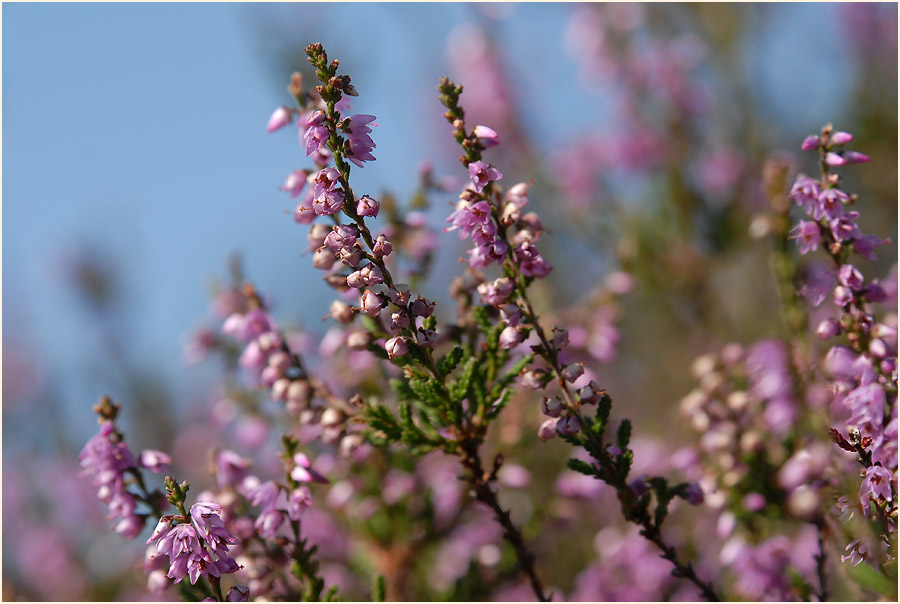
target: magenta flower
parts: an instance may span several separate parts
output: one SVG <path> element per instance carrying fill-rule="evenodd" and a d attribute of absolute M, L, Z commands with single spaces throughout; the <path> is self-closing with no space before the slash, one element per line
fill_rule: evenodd
<path fill-rule="evenodd" d="M 362 169 L 364 162 L 376 160 L 371 152 L 377 146 L 369 135 L 372 131 L 368 125 L 375 120 L 375 116 L 361 114 L 348 117 L 343 120 L 340 125 L 342 131 L 348 134 L 346 142 L 347 150 L 345 154 L 346 159 L 352 162 Z"/>
<path fill-rule="evenodd" d="M 889 244 L 889 240 L 885 239 L 881 239 L 873 235 L 865 235 L 863 236 L 855 237 L 852 243 L 854 251 L 863 257 L 871 261 L 876 261 L 877 257 L 874 252 L 875 247 Z"/>
<path fill-rule="evenodd" d="M 295 198 L 299 196 L 306 184 L 307 180 L 308 172 L 304 170 L 296 170 L 288 175 L 283 186 L 280 189 L 290 194 L 291 198 Z"/>
<path fill-rule="evenodd" d="M 848 163 L 846 159 L 841 155 L 837 153 L 833 152 L 828 152 L 825 157 L 825 164 L 829 166 L 836 167 L 842 166 Z"/>
<path fill-rule="evenodd" d="M 862 289 L 863 283 L 863 275 L 856 267 L 850 264 L 845 264 L 840 268 L 838 275 L 839 282 L 843 285 L 855 291 Z"/>
<path fill-rule="evenodd" d="M 475 161 L 468 164 L 468 172 L 477 193 L 481 193 L 485 187 L 489 182 L 498 180 L 502 178 L 502 173 L 488 164 L 482 161 Z"/>
<path fill-rule="evenodd" d="M 375 255 L 380 257 L 384 257 L 388 256 L 392 253 L 393 249 L 391 242 L 384 234 L 380 234 L 375 241 L 372 250 Z"/>
<path fill-rule="evenodd" d="M 798 240 L 800 254 L 805 254 L 817 250 L 821 234 L 820 228 L 816 222 L 800 220 L 798 223 L 790 232 L 789 238 Z"/>
<path fill-rule="evenodd" d="M 372 198 L 366 195 L 365 195 L 357 201 L 357 213 L 359 216 L 372 217 L 377 217 L 380 207 L 379 202 Z"/>
<path fill-rule="evenodd" d="M 317 152 L 324 146 L 328 139 L 329 135 L 328 130 L 325 124 L 326 118 L 325 114 L 321 111 L 313 111 L 305 121 L 305 127 L 302 133 L 302 139 L 305 143 L 306 155 L 309 156 Z"/>
<path fill-rule="evenodd" d="M 482 125 L 476 125 L 472 133 L 477 137 L 485 149 L 499 145 L 499 137 L 498 133 L 489 127 Z"/>
<path fill-rule="evenodd" d="M 847 163 L 865 163 L 870 161 L 870 157 L 865 154 L 859 152 L 851 151 L 846 151 L 844 154 L 844 158 Z"/>
<path fill-rule="evenodd" d="M 879 465 L 874 465 L 867 468 L 860 492 L 860 501 L 865 514 L 869 515 L 869 499 L 876 500 L 881 497 L 888 501 L 892 501 L 892 491 L 893 475 L 891 471 Z"/>
<path fill-rule="evenodd" d="M 281 106 L 276 109 L 268 120 L 267 127 L 267 132 L 270 133 L 275 131 L 292 122 L 292 115 L 289 109 L 285 106 Z"/>
<path fill-rule="evenodd" d="M 405 339 L 401 336 L 397 336 L 390 339 L 385 343 L 385 349 L 390 359 L 393 359 L 405 355 L 408 351 L 408 346 Z M 408 317 L 406 319 L 406 327 L 409 323 Z"/>
<path fill-rule="evenodd" d="M 325 246 L 335 253 L 345 250 L 351 249 L 355 244 L 359 236 L 359 229 L 354 225 L 342 225 L 335 225 L 331 231 L 325 238 L 323 242 Z"/>
<path fill-rule="evenodd" d="M 819 201 L 819 183 L 808 176 L 802 174 L 797 177 L 788 197 L 795 201 L 795 203 L 803 208 L 805 212 L 816 220 L 819 220 L 823 215 Z"/>
<path fill-rule="evenodd" d="M 830 219 L 839 218 L 845 215 L 843 205 L 849 202 L 849 196 L 838 188 L 830 188 L 821 192 L 819 196 L 819 202 L 824 216 Z"/>
<path fill-rule="evenodd" d="M 820 141 L 819 136 L 811 135 L 806 137 L 803 141 L 801 145 L 801 150 L 808 151 L 816 149 L 820 146 Z"/>
<path fill-rule="evenodd" d="M 140 460 L 140 465 L 154 473 L 163 473 L 168 471 L 169 465 L 171 462 L 171 457 L 165 453 L 157 450 L 145 450 L 141 453 Z"/>
<path fill-rule="evenodd" d="M 843 216 L 832 219 L 829 223 L 830 230 L 835 240 L 840 242 L 852 240 L 859 236 L 859 230 L 855 221 L 858 217 L 859 213 L 854 211 L 849 211 Z"/>
<path fill-rule="evenodd" d="M 375 318 L 379 314 L 386 304 L 382 295 L 367 289 L 362 295 L 360 299 L 360 310 L 364 313 Z"/>
<path fill-rule="evenodd" d="M 502 277 L 493 281 L 487 281 L 478 286 L 478 292 L 485 304 L 503 304 L 516 287 L 512 280 L 507 277 Z"/>
<path fill-rule="evenodd" d="M 839 131 L 832 134 L 830 140 L 830 144 L 841 146 L 853 141 L 854 138 L 852 134 L 845 132 Z"/>

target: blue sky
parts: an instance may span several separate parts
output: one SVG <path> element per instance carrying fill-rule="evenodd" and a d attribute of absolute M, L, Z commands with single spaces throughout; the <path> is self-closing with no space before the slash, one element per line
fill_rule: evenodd
<path fill-rule="evenodd" d="M 401 194 L 411 189 L 421 152 L 421 133 L 443 132 L 433 85 L 447 70 L 445 43 L 451 27 L 471 18 L 477 8 L 463 5 L 111 4 L 24 4 L 3 4 L 3 279 L 4 341 L 24 341 L 47 362 L 52 377 L 62 383 L 69 417 L 90 429 L 89 407 L 101 392 L 80 372 L 99 344 L 63 280 L 65 261 L 75 245 L 87 244 L 108 254 L 123 278 L 135 322 L 131 332 L 134 357 L 160 370 L 190 394 L 193 371 L 179 363 L 183 335 L 206 313 L 208 298 L 204 284 L 214 275 L 224 276 L 225 258 L 233 250 L 243 251 L 248 274 L 278 302 L 282 319 L 302 318 L 313 325 L 326 310 L 332 296 L 304 257 L 305 233 L 282 212 L 293 206 L 277 188 L 289 171 L 306 165 L 293 132 L 265 133 L 265 122 L 274 107 L 289 100 L 284 90 L 289 72 L 273 55 L 278 37 L 291 33 L 304 43 L 316 39 L 349 55 L 342 57 L 360 93 L 353 110 L 379 116 L 377 162 L 353 173 L 358 190 L 375 193 L 388 188 Z M 827 41 L 834 24 L 826 6 L 781 6 L 751 54 L 762 77 L 757 86 L 800 134 L 827 120 L 836 103 L 818 72 L 842 69 L 839 46 Z M 562 80 L 575 69 L 561 42 L 569 7 L 554 4 L 514 6 L 511 19 L 498 26 L 526 93 Z M 533 98 L 525 104 L 525 117 L 549 145 L 567 135 L 577 120 L 561 126 Z M 573 114 L 591 116 L 597 101 L 576 95 L 568 101 Z M 450 146 L 427 147 L 423 154 L 444 158 Z M 813 101 L 803 104 L 787 90 L 803 90 Z M 804 44 L 813 35 L 825 43 Z"/>

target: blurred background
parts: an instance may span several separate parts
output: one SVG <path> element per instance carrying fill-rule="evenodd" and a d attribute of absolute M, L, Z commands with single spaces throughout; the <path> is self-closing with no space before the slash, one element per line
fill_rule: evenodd
<path fill-rule="evenodd" d="M 711 348 L 784 333 L 769 243 L 752 235 L 750 226 L 769 203 L 762 190 L 766 161 L 775 160 L 790 174 L 816 171 L 814 155 L 799 152 L 799 142 L 828 122 L 857 136 L 852 148 L 870 155 L 871 163 L 844 170 L 848 190 L 859 192 L 862 230 L 893 240 L 865 275 L 888 275 L 897 253 L 897 6 L 892 4 L 638 5 L 516 4 L 365 4 L 8 4 L 3 7 L 3 204 L 3 561 L 4 599 L 141 599 L 140 547 L 106 530 L 102 505 L 77 473 L 77 453 L 97 428 L 91 406 L 105 393 L 125 405 L 123 425 L 133 446 L 174 451 L 185 475 L 205 472 L 206 449 L 224 434 L 239 449 L 259 449 L 247 425 L 205 425 L 221 395 L 218 363 L 196 364 L 197 329 L 211 326 L 210 294 L 229 277 L 229 263 L 240 257 L 241 270 L 270 297 L 280 323 L 297 327 L 316 343 L 332 325 L 322 321 L 334 296 L 306 255 L 306 230 L 292 220 L 294 202 L 279 188 L 289 172 L 308 165 L 292 127 L 267 135 L 264 124 L 276 106 L 292 102 L 285 85 L 296 69 L 307 74 L 304 46 L 319 40 L 357 86 L 353 112 L 377 115 L 375 162 L 352 174 L 357 192 L 410 204 L 426 167 L 450 192 L 433 194 L 423 212 L 436 244 L 432 273 L 420 289 L 442 302 L 464 248 L 456 236 L 440 233 L 464 176 L 435 90 L 445 73 L 466 87 L 462 98 L 470 123 L 492 126 L 504 142 L 491 156 L 509 184 L 534 178 L 531 200 L 549 232 L 541 246 L 555 268 L 538 293 L 540 304 L 558 324 L 581 324 L 581 345 L 592 357 L 592 369 L 642 434 L 667 433 L 669 450 L 692 439 L 690 429 L 678 426 L 678 401 L 691 389 L 690 360 Z M 534 476 L 516 513 L 534 524 L 539 488 L 556 476 L 566 454 L 561 443 L 548 444 L 548 461 L 516 446 L 539 422 L 528 414 L 500 440 Z M 641 599 L 642 594 L 602 592 L 577 582 L 578 563 L 564 558 L 547 576 L 573 599 Z M 468 567 L 408 593 L 429 598 L 520 597 L 491 583 L 469 593 L 452 587 Z M 618 269 L 634 277 L 627 287 L 605 278 Z M 347 592 L 365 598 L 367 593 L 346 577 Z M 333 552 L 335 569 L 348 553 Z"/>

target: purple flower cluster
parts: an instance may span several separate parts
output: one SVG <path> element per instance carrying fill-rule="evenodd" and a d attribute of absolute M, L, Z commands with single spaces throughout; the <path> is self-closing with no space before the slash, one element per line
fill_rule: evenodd
<path fill-rule="evenodd" d="M 137 513 L 138 501 L 128 489 L 127 473 L 138 473 L 141 467 L 157 473 L 166 472 L 171 461 L 167 454 L 153 450 L 145 450 L 136 460 L 117 430 L 113 421 L 102 420 L 100 432 L 89 440 L 80 454 L 80 462 L 84 474 L 91 477 L 91 485 L 98 488 L 97 497 L 109 506 L 109 520 L 117 521 L 113 530 L 127 539 L 135 539 L 143 529 L 145 516 Z"/>
<path fill-rule="evenodd" d="M 840 313 L 839 318 L 825 318 L 815 330 L 821 339 L 844 335 L 846 343 L 832 346 L 823 360 L 823 367 L 830 378 L 833 397 L 831 408 L 835 420 L 844 430 L 832 429 L 832 439 L 844 450 L 855 453 L 865 469 L 859 493 L 860 508 L 867 517 L 875 507 L 881 515 L 896 509 L 897 435 L 897 356 L 898 344 L 896 314 L 889 315 L 888 320 L 878 320 L 872 304 L 883 303 L 896 307 L 896 298 L 887 292 L 895 288 L 874 280 L 867 283 L 862 270 L 849 262 L 848 249 L 868 259 L 875 260 L 874 248 L 888 241 L 861 234 L 856 223 L 859 213 L 844 207 L 857 202 L 856 196 L 841 191 L 839 176 L 829 173 L 829 167 L 868 161 L 868 156 L 843 149 L 854 137 L 847 132 L 832 132 L 831 126 L 825 126 L 820 136 L 808 136 L 801 145 L 804 150 L 819 150 L 824 173 L 820 181 L 800 175 L 789 195 L 814 221 L 800 221 L 791 234 L 799 241 L 801 255 L 815 250 L 820 246 L 830 255 L 835 267 L 821 279 L 820 294 L 814 302 L 821 302 L 830 290 L 831 296 Z M 847 557 L 856 563 L 867 556 L 858 554 Z M 893 532 L 893 524 L 887 523 L 883 530 Z"/>
<path fill-rule="evenodd" d="M 166 576 L 177 584 L 187 576 L 193 585 L 201 577 L 219 577 L 239 570 L 238 564 L 228 555 L 229 546 L 236 545 L 238 541 L 225 527 L 221 517 L 221 505 L 209 502 L 197 502 L 190 508 L 189 519 L 167 515 L 162 517 L 146 545 L 157 542 L 157 552 L 169 558 L 169 570 Z"/>

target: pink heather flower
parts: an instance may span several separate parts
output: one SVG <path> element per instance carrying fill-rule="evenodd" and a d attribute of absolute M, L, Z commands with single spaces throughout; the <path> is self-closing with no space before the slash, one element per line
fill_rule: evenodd
<path fill-rule="evenodd" d="M 844 158 L 847 163 L 865 163 L 870 161 L 870 157 L 865 154 L 853 151 L 846 151 L 844 154 Z"/>
<path fill-rule="evenodd" d="M 527 192 L 530 185 L 529 183 L 518 183 L 507 190 L 506 197 L 507 202 L 511 203 L 520 209 L 529 203 Z"/>
<path fill-rule="evenodd" d="M 345 198 L 343 192 L 339 189 L 325 191 L 321 196 L 315 198 L 312 204 L 312 208 L 316 215 L 333 215 L 339 213 L 343 208 Z"/>
<path fill-rule="evenodd" d="M 294 521 L 300 520 L 302 514 L 304 510 L 312 506 L 313 503 L 311 494 L 308 488 L 302 486 L 295 489 L 289 494 L 287 506 L 288 517 Z"/>
<path fill-rule="evenodd" d="M 298 197 L 306 185 L 308 173 L 304 170 L 296 170 L 288 175 L 283 186 L 280 188 L 285 192 L 289 193 L 292 199 Z"/>
<path fill-rule="evenodd" d="M 267 131 L 269 133 L 274 132 L 292 122 L 292 115 L 289 109 L 285 106 L 281 106 L 276 109 L 268 120 Z"/>
<path fill-rule="evenodd" d="M 858 217 L 859 213 L 855 211 L 850 211 L 843 216 L 832 219 L 829 224 L 830 230 L 835 240 L 840 242 L 847 241 L 854 239 L 860 235 L 859 231 L 855 221 Z"/>
<path fill-rule="evenodd" d="M 828 152 L 825 157 L 825 161 L 826 165 L 834 167 L 842 166 L 848 163 L 846 159 L 840 155 L 836 153 L 832 152 Z"/>
<path fill-rule="evenodd" d="M 879 246 L 888 244 L 889 240 L 885 239 L 881 239 L 873 235 L 867 235 L 854 238 L 852 245 L 855 252 L 865 258 L 871 261 L 876 261 L 877 257 L 874 252 L 874 249 Z"/>
<path fill-rule="evenodd" d="M 486 246 L 480 246 L 468 251 L 469 261 L 472 268 L 477 269 L 482 269 L 495 262 L 500 264 L 505 257 L 508 247 L 506 243 L 498 239 L 491 244 Z"/>
<path fill-rule="evenodd" d="M 155 473 L 163 473 L 168 471 L 169 465 L 171 462 L 171 457 L 165 453 L 157 450 L 145 450 L 141 453 L 140 460 L 140 464 L 145 468 Z"/>
<path fill-rule="evenodd" d="M 501 319 L 505 325 L 513 327 L 517 326 L 521 320 L 522 314 L 521 310 L 516 304 L 503 304 L 500 308 L 500 313 Z"/>
<path fill-rule="evenodd" d="M 372 198 L 366 195 L 365 195 L 357 201 L 357 214 L 360 216 L 373 217 L 377 217 L 380 207 L 379 202 Z"/>
<path fill-rule="evenodd" d="M 376 265 L 371 263 L 368 264 L 359 271 L 361 278 L 366 285 L 375 285 L 383 283 L 383 275 L 381 269 Z"/>
<path fill-rule="evenodd" d="M 522 342 L 525 338 L 526 333 L 524 329 L 513 326 L 507 326 L 501 333 L 499 339 L 499 345 L 501 349 L 507 350 L 513 348 Z"/>
<path fill-rule="evenodd" d="M 284 515 L 282 511 L 274 508 L 270 508 L 262 512 L 255 521 L 254 526 L 260 537 L 267 539 L 275 538 L 278 530 L 284 521 Z"/>
<path fill-rule="evenodd" d="M 805 254 L 817 250 L 821 234 L 820 228 L 816 222 L 800 220 L 796 226 L 790 231 L 789 238 L 798 240 L 799 246 L 800 254 Z"/>
<path fill-rule="evenodd" d="M 366 290 L 362 295 L 360 299 L 360 310 L 369 316 L 376 317 L 385 306 L 385 301 L 382 295 L 371 291 L 372 290 Z"/>
<path fill-rule="evenodd" d="M 342 131 L 348 134 L 346 142 L 347 148 L 345 155 L 346 159 L 352 162 L 362 169 L 364 162 L 376 160 L 371 152 L 376 146 L 369 134 L 373 131 L 367 126 L 375 120 L 375 116 L 361 114 L 345 118 L 340 124 Z"/>
<path fill-rule="evenodd" d="M 498 180 L 502 178 L 502 173 L 488 164 L 482 161 L 478 161 L 469 163 L 468 172 L 477 193 L 481 193 L 485 187 L 489 182 Z"/>
<path fill-rule="evenodd" d="M 255 339 L 263 333 L 277 331 L 277 325 L 272 317 L 264 311 L 259 309 L 254 309 L 245 314 L 235 313 L 228 317 L 223 324 L 221 330 L 223 334 L 230 335 L 239 341 L 245 343 L 249 342 Z"/>
<path fill-rule="evenodd" d="M 876 500 L 881 497 L 888 501 L 892 501 L 892 491 L 893 475 L 891 471 L 879 465 L 874 465 L 867 468 L 860 492 L 860 501 L 865 514 L 869 515 L 869 504 L 870 498 Z"/>
<path fill-rule="evenodd" d="M 559 419 L 556 424 L 556 429 L 563 435 L 572 435 L 577 434 L 580 429 L 579 423 L 577 419 L 574 415 L 567 415 L 564 417 Z"/>
<path fill-rule="evenodd" d="M 840 323 L 836 320 L 832 318 L 821 321 L 818 326 L 816 332 L 819 338 L 826 339 L 836 336 L 841 332 L 841 328 Z"/>
<path fill-rule="evenodd" d="M 321 111 L 313 111 L 306 120 L 305 124 L 305 128 L 302 132 L 302 139 L 305 143 L 306 155 L 309 156 L 317 152 L 324 146 L 328 139 L 329 135 L 328 130 L 325 124 L 326 118 L 325 114 Z"/>
<path fill-rule="evenodd" d="M 228 592 L 226 596 L 226 601 L 231 602 L 248 602 L 250 591 L 248 587 L 239 585 L 234 585 Z"/>
<path fill-rule="evenodd" d="M 557 432 L 556 428 L 557 420 L 553 418 L 549 418 L 543 422 L 539 428 L 538 432 L 538 436 L 542 441 L 546 441 L 556 437 L 557 436 Z"/>
<path fill-rule="evenodd" d="M 542 413 L 547 416 L 553 418 L 559 418 L 563 410 L 563 403 L 557 398 L 550 399 L 545 397 L 542 402 L 541 409 Z"/>
<path fill-rule="evenodd" d="M 389 294 L 391 302 L 399 306 L 407 306 L 411 296 L 411 292 L 409 286 L 403 283 L 395 283 L 395 288 L 390 290 Z"/>
<path fill-rule="evenodd" d="M 838 218 L 844 216 L 844 211 L 843 204 L 849 202 L 849 196 L 838 188 L 830 188 L 821 192 L 819 196 L 819 202 L 821 206 L 823 214 L 829 219 Z"/>
<path fill-rule="evenodd" d="M 294 211 L 294 219 L 297 224 L 309 224 L 313 222 L 317 215 L 312 205 L 307 201 L 301 201 L 296 207 Z M 312 201 L 311 196 L 309 201 Z"/>
<path fill-rule="evenodd" d="M 819 220 L 823 215 L 819 201 L 819 183 L 808 176 L 802 174 L 797 177 L 788 197 L 795 201 L 795 203 L 803 208 L 805 212 L 816 220 Z"/>
<path fill-rule="evenodd" d="M 380 234 L 374 243 L 372 250 L 375 255 L 379 257 L 385 257 L 390 255 L 393 250 L 391 242 L 384 234 Z"/>
<path fill-rule="evenodd" d="M 334 190 L 340 178 L 340 173 L 333 167 L 329 167 L 321 170 L 313 176 L 314 196 L 317 198 L 321 197 L 328 191 Z"/>
<path fill-rule="evenodd" d="M 562 377 L 569 382 L 574 382 L 584 374 L 584 370 L 583 363 L 572 363 L 562 369 Z"/>
<path fill-rule="evenodd" d="M 486 282 L 478 285 L 477 290 L 486 304 L 498 305 L 503 303 L 515 289 L 515 285 L 511 279 L 504 277 L 495 280 L 491 282 Z"/>
<path fill-rule="evenodd" d="M 516 248 L 516 255 L 519 261 L 521 271 L 525 276 L 544 277 L 549 274 L 551 268 L 549 264 L 540 254 L 535 246 L 528 239 Z"/>
<path fill-rule="evenodd" d="M 228 485 L 239 486 L 248 475 L 248 470 L 252 465 L 251 461 L 228 449 L 222 449 L 218 454 L 216 458 L 216 479 L 219 487 L 224 487 Z"/>
<path fill-rule="evenodd" d="M 839 131 L 832 134 L 829 142 L 833 145 L 844 145 L 848 143 L 853 141 L 854 138 L 852 134 L 845 132 Z"/>
<path fill-rule="evenodd" d="M 489 127 L 482 125 L 476 125 L 473 131 L 473 133 L 479 140 L 485 149 L 499 145 L 499 137 L 498 133 Z"/>
<path fill-rule="evenodd" d="M 325 224 L 317 223 L 312 226 L 309 231 L 307 236 L 308 242 L 308 251 L 313 252 L 324 245 L 324 239 L 332 230 L 332 228 Z"/>
<path fill-rule="evenodd" d="M 410 326 L 410 319 L 409 315 L 406 311 L 402 309 L 393 313 L 392 312 L 390 328 L 395 331 L 405 329 Z M 388 350 L 389 355 L 390 357 L 390 350 Z M 405 353 L 405 349 L 404 351 L 400 356 Z M 387 350 L 387 343 L 386 348 Z"/>
<path fill-rule="evenodd" d="M 491 222 L 491 209 L 489 204 L 483 200 L 473 204 L 467 201 L 461 200 L 457 206 L 457 209 L 447 218 L 447 222 L 451 222 L 453 226 L 446 228 L 445 233 L 460 228 L 460 238 L 464 239 L 470 236 L 476 228 L 485 224 Z"/>
<path fill-rule="evenodd" d="M 421 296 L 418 297 L 410 306 L 410 310 L 414 316 L 421 317 L 428 317 L 433 314 L 436 303 L 432 301 L 429 301 Z"/>
<path fill-rule="evenodd" d="M 327 484 L 328 480 L 321 474 L 312 468 L 312 463 L 308 456 L 303 453 L 296 453 L 293 457 L 294 467 L 291 471 L 290 476 L 298 482 L 314 482 Z"/>
<path fill-rule="evenodd" d="M 863 275 L 856 267 L 850 264 L 846 264 L 841 267 L 838 276 L 839 282 L 843 285 L 855 291 L 862 289 L 863 281 Z"/>
<path fill-rule="evenodd" d="M 691 505 L 700 505 L 704 500 L 704 495 L 702 490 L 698 483 L 694 482 L 689 484 L 685 492 L 684 498 Z"/>
<path fill-rule="evenodd" d="M 331 232 L 327 235 L 323 241 L 324 245 L 333 252 L 337 253 L 343 250 L 352 248 L 358 239 L 359 231 L 355 225 L 341 225 L 334 226 Z"/>
<path fill-rule="evenodd" d="M 425 329 L 419 328 L 416 333 L 416 339 L 418 346 L 426 348 L 433 348 L 437 342 L 438 336 L 437 332 L 431 329 Z"/>
<path fill-rule="evenodd" d="M 385 343 L 385 349 L 390 359 L 405 355 L 408 351 L 408 346 L 405 339 L 401 336 L 397 336 L 390 339 Z M 408 317 L 406 320 L 408 327 Z"/>
<path fill-rule="evenodd" d="M 819 136 L 811 135 L 806 137 L 803 141 L 801 145 L 801 150 L 808 151 L 816 149 L 820 146 L 820 141 Z"/>

